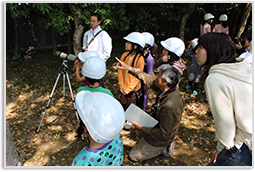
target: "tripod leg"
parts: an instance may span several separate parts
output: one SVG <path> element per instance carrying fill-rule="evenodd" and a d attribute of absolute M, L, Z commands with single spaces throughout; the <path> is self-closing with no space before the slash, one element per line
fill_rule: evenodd
<path fill-rule="evenodd" d="M 67 79 L 69 86 L 72 98 L 72 100 L 74 105 L 75 111 L 77 118 L 77 119 L 79 123 L 79 118 L 76 107 L 75 102 L 74 96 L 73 95 L 72 88 L 70 82 L 70 81 L 68 73 L 66 73 L 67 77 Z M 81 136 L 83 141 L 84 141 L 84 138 L 83 133 Z"/>
<path fill-rule="evenodd" d="M 65 74 L 63 74 L 63 97 L 65 97 Z"/>
<path fill-rule="evenodd" d="M 43 116 L 40 123 L 36 133 L 38 134 L 42 123 L 45 116 L 47 110 L 51 101 L 53 94 L 57 85 L 58 81 L 60 77 L 60 74 L 62 73 L 59 73 L 55 83 L 52 91 L 47 105 Z"/>
<path fill-rule="evenodd" d="M 76 107 L 75 102 L 75 100 L 73 94 L 71 85 L 68 73 L 66 73 L 67 77 L 67 80 L 69 85 L 70 91 L 72 98 L 72 100 L 74 105 L 75 111 L 77 118 L 78 122 L 79 120 L 79 119 Z"/>

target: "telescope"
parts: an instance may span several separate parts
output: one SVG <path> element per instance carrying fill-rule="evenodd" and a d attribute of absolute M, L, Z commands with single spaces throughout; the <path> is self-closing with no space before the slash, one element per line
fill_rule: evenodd
<path fill-rule="evenodd" d="M 78 57 L 72 54 L 67 54 L 63 52 L 59 51 L 56 51 L 55 54 L 59 57 L 65 60 L 72 61 L 76 61 L 74 60 L 78 59 Z"/>

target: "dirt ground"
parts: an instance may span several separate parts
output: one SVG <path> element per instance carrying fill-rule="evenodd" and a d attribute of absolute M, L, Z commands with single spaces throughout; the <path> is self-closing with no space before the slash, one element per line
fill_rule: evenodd
<path fill-rule="evenodd" d="M 18 151 L 24 161 L 24 166 L 70 166 L 74 158 L 87 143 L 87 139 L 84 141 L 75 138 L 77 125 L 77 120 L 68 84 L 66 81 L 64 90 L 62 74 L 59 80 L 48 109 L 45 111 L 49 98 L 58 75 L 61 68 L 62 59 L 52 55 L 51 50 L 39 50 L 29 52 L 33 59 L 26 61 L 23 57 L 13 61 L 11 54 L 7 54 L 6 61 L 6 119 L 10 126 L 14 141 Z M 173 156 L 169 158 L 161 156 L 138 163 L 131 162 L 127 158 L 129 152 L 141 138 L 141 133 L 136 130 L 127 130 L 123 129 L 120 134 L 123 140 L 124 148 L 124 158 L 122 166 L 206 166 L 210 160 L 216 147 L 215 130 L 214 121 L 211 115 L 207 101 L 203 89 L 203 80 L 201 81 L 197 96 L 191 96 L 191 90 L 184 89 L 188 82 L 188 77 L 187 70 L 192 56 L 183 56 L 186 64 L 186 68 L 180 83 L 180 89 L 183 102 L 183 113 L 180 127 L 176 138 L 176 144 Z M 112 52 L 112 56 L 107 62 L 107 72 L 104 80 L 106 88 L 110 89 L 114 96 L 119 100 L 120 96 L 118 89 L 116 62 L 114 58 L 116 56 L 120 57 L 124 47 L 120 47 L 121 51 L 117 49 Z M 78 87 L 83 85 L 75 81 L 75 75 L 68 71 L 70 79 L 73 95 L 76 95 Z M 150 108 L 156 97 L 155 92 L 149 91 L 149 99 L 147 111 L 150 114 Z M 43 116 L 46 111 L 46 114 L 41 126 L 39 133 L 36 132 Z M 70 69 L 73 65 L 73 62 L 67 62 Z M 65 98 L 63 96 L 65 91 Z"/>

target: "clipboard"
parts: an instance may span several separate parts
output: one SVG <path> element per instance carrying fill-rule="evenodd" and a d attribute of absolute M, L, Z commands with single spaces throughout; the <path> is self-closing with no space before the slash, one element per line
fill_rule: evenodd
<path fill-rule="evenodd" d="M 136 105 L 132 103 L 125 112 L 125 117 L 127 121 L 131 122 L 135 122 L 139 124 L 144 127 L 153 128 L 158 122 L 157 120 L 152 117 L 147 113 L 145 112 L 137 106 Z"/>

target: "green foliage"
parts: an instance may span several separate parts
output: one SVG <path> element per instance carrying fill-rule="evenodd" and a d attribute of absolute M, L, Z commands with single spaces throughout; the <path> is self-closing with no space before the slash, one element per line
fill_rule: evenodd
<path fill-rule="evenodd" d="M 22 57 L 18 54 L 15 54 L 12 58 L 12 60 L 16 60 Z"/>
<path fill-rule="evenodd" d="M 12 18 L 17 18 L 26 17 L 30 12 L 30 5 L 27 3 L 6 3 L 6 11 L 9 11 L 11 15 Z"/>
<path fill-rule="evenodd" d="M 70 13 L 69 14 L 69 9 L 67 5 L 68 4 L 58 3 L 33 3 L 32 5 L 33 9 L 36 13 L 39 19 L 39 23 L 47 29 L 50 27 L 51 27 L 55 30 L 61 35 L 65 34 L 63 33 L 68 33 L 71 29 L 71 22 L 73 19 Z"/>
<path fill-rule="evenodd" d="M 120 3 L 121 4 L 111 3 L 75 3 L 77 4 L 72 4 L 72 9 L 76 9 L 80 8 L 82 10 L 82 14 L 81 18 L 79 22 L 84 25 L 85 29 L 89 29 L 90 27 L 89 22 L 91 13 L 99 13 L 101 16 L 101 22 L 100 26 L 104 29 L 110 29 L 108 28 L 118 29 L 123 31 L 129 29 L 129 22 L 126 16 L 125 17 L 126 12 L 125 10 L 126 4 Z"/>

